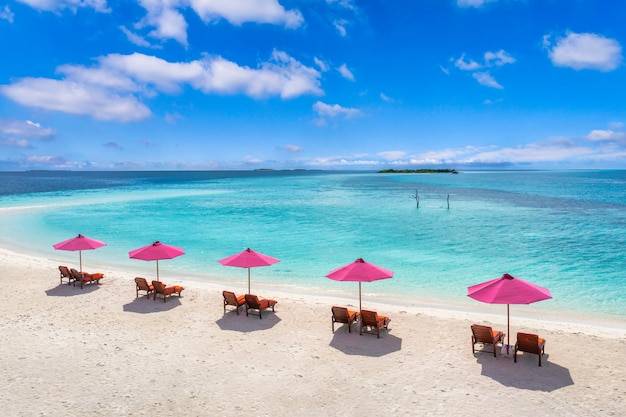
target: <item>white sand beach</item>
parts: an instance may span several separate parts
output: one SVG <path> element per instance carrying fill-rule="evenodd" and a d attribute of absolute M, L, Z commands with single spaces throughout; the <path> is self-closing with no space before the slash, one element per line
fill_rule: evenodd
<path fill-rule="evenodd" d="M 538 367 L 537 355 L 522 354 L 514 364 L 512 357 L 471 352 L 470 326 L 474 321 L 501 329 L 504 318 L 494 323 L 473 313 L 410 311 L 400 306 L 375 304 L 367 305 L 392 318 L 390 329 L 380 337 L 348 332 L 344 325 L 331 332 L 330 308 L 335 300 L 275 293 L 259 289 L 258 294 L 279 300 L 275 313 L 264 314 L 263 319 L 230 311 L 223 315 L 221 285 L 163 279 L 165 283 L 185 285 L 182 298 L 170 297 L 166 303 L 135 297 L 134 273 L 101 269 L 105 276 L 100 285 L 88 285 L 83 289 L 58 282 L 58 262 L 0 250 L 3 296 L 0 304 L 2 337 L 0 361 L 0 406 L 4 416 L 155 416 L 417 416 L 421 415 L 478 416 L 493 414 L 500 416 L 552 415 L 557 416 L 623 416 L 626 412 L 626 329 L 603 330 L 563 323 L 561 330 L 552 323 L 534 322 L 523 330 L 537 333 L 548 341 L 542 367 Z"/>

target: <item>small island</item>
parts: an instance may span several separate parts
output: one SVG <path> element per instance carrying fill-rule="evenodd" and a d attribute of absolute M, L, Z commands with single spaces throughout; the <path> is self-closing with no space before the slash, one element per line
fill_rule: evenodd
<path fill-rule="evenodd" d="M 379 170 L 378 173 L 447 173 L 458 174 L 458 171 L 454 169 L 405 169 L 401 170 L 391 169 Z"/>

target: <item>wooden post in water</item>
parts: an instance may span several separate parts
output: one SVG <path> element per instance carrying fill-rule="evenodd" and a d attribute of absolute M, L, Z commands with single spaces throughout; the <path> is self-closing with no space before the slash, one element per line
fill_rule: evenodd
<path fill-rule="evenodd" d="M 450 197 L 448 193 L 447 198 L 447 207 L 448 211 L 450 207 L 449 200 L 450 202 Z"/>
<path fill-rule="evenodd" d="M 412 197 L 416 200 L 416 207 L 419 208 L 419 196 L 417 188 L 414 195 L 413 193 Z"/>

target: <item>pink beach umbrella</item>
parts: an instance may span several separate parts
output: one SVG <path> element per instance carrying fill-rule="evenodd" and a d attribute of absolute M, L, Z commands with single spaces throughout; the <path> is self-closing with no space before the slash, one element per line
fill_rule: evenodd
<path fill-rule="evenodd" d="M 248 294 L 250 294 L 250 268 L 255 267 L 268 266 L 280 262 L 278 259 L 272 257 L 255 251 L 249 248 L 248 248 L 241 252 L 218 261 L 221 265 L 244 268 L 248 268 Z"/>
<path fill-rule="evenodd" d="M 52 245 L 56 250 L 79 251 L 80 272 L 83 272 L 82 265 L 82 250 L 94 250 L 101 247 L 106 245 L 104 242 L 86 237 L 82 234 L 78 234 L 77 236 L 62 242 Z"/>
<path fill-rule="evenodd" d="M 150 261 L 155 260 L 156 262 L 157 281 L 159 281 L 159 260 L 172 259 L 182 255 L 185 253 L 183 249 L 172 245 L 164 244 L 156 240 L 154 243 L 134 250 L 129 252 L 129 258 Z"/>
<path fill-rule="evenodd" d="M 469 297 L 482 302 L 492 304 L 507 304 L 507 350 L 510 343 L 510 304 L 528 304 L 552 298 L 550 291 L 546 288 L 537 285 L 514 277 L 508 274 L 505 274 L 500 277 L 486 282 L 468 287 L 468 295 Z"/>
<path fill-rule="evenodd" d="M 332 271 L 325 277 L 338 281 L 359 281 L 359 310 L 361 310 L 361 282 L 370 282 L 393 277 L 394 272 L 365 261 L 361 258 L 359 258 L 355 261 Z"/>

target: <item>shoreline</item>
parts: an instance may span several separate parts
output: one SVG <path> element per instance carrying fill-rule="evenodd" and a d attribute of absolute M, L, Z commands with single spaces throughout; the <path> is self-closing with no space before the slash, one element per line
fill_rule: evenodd
<path fill-rule="evenodd" d="M 164 302 L 135 297 L 134 272 L 96 268 L 106 275 L 100 285 L 90 284 L 83 289 L 58 282 L 57 262 L 52 258 L 35 257 L 0 249 L 5 301 L 0 304 L 0 322 L 5 333 L 0 358 L 0 405 L 7 416 L 125 415 L 130 416 L 174 415 L 250 416 L 403 416 L 427 415 L 453 417 L 484 416 L 486 403 L 502 416 L 539 415 L 621 416 L 626 394 L 626 364 L 623 360 L 626 338 L 623 334 L 604 335 L 571 325 L 549 330 L 549 323 L 511 317 L 511 332 L 522 331 L 540 334 L 547 342 L 541 368 L 533 354 L 520 354 L 516 363 L 498 349 L 495 359 L 489 347 L 472 354 L 470 325 L 475 322 L 503 330 L 505 315 L 459 313 L 397 306 L 367 300 L 367 307 L 391 317 L 390 329 L 380 335 L 360 335 L 356 325 L 350 334 L 344 324 L 331 331 L 330 305 L 356 304 L 356 298 L 321 297 L 284 292 L 259 284 L 257 294 L 278 300 L 276 311 L 249 317 L 229 309 L 224 314 L 221 292 L 234 286 L 163 278 L 165 284 L 186 286 L 181 298 L 173 295 Z"/>
<path fill-rule="evenodd" d="M 573 313 L 568 311 L 556 313 L 548 307 L 537 303 L 532 305 L 511 306 L 511 327 L 533 327 L 553 331 L 564 330 L 574 333 L 581 332 L 585 334 L 613 338 L 626 338 L 626 320 L 598 314 Z M 390 297 L 377 294 L 368 295 L 365 287 L 362 294 L 368 308 L 375 308 L 385 311 L 400 313 L 423 314 L 444 319 L 484 321 L 495 323 L 506 323 L 506 310 L 504 305 L 489 304 L 472 301 L 467 303 L 419 298 Z M 343 293 L 339 289 L 330 291 L 321 288 L 299 287 L 258 281 L 253 284 L 262 290 L 285 298 L 296 299 L 309 298 L 317 303 L 324 302 L 329 305 L 345 305 L 358 310 L 357 283 L 337 283 L 339 284 L 354 284 L 354 289 L 350 286 L 342 285 L 343 289 L 350 287 L 347 293 Z M 246 292 L 244 274 L 237 274 L 236 268 L 232 271 L 225 270 L 224 276 L 185 274 L 186 279 L 165 277 L 164 281 L 175 281 L 201 289 L 213 289 L 221 294 L 222 290 L 236 290 L 240 293 Z M 143 276 L 151 280 L 151 263 L 133 265 L 123 270 L 120 264 L 109 267 L 98 262 L 90 261 L 90 270 L 107 271 L 105 274 Z M 0 244 L 0 255 L 18 256 L 41 262 L 49 261 L 56 270 L 56 264 L 63 264 L 62 257 L 45 256 L 11 251 Z M 242 275 L 235 280 L 232 279 L 232 275 Z"/>

